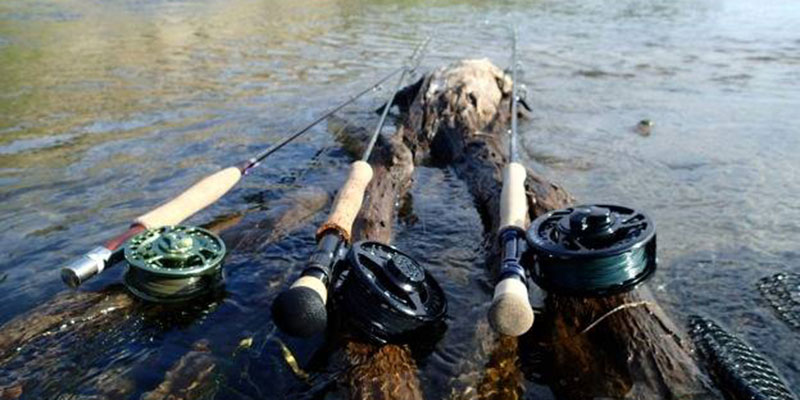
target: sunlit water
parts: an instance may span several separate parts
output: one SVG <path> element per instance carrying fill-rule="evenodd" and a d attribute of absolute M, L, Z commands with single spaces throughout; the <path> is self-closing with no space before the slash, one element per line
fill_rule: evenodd
<path fill-rule="evenodd" d="M 798 271 L 800 128 L 796 115 L 800 107 L 800 6 L 793 2 L 708 1 L 524 2 L 517 4 L 326 1 L 7 1 L 0 3 L 0 285 L 0 324 L 27 312 L 64 290 L 57 273 L 60 265 L 121 230 L 133 218 L 208 173 L 237 162 L 303 124 L 396 65 L 424 35 L 437 31 L 424 70 L 466 57 L 487 57 L 504 67 L 510 58 L 507 25 L 520 24 L 520 53 L 533 118 L 522 125 L 525 163 L 561 184 L 582 201 L 619 203 L 648 209 L 658 223 L 660 270 L 650 287 L 678 321 L 695 312 L 710 314 L 770 357 L 794 387 L 800 387 L 800 336 L 774 316 L 754 287 L 758 278 L 780 271 Z M 29 376 L 25 387 L 30 398 L 91 393 L 104 384 L 97 372 L 111 368 L 135 387 L 124 393 L 134 397 L 155 387 L 171 365 L 203 337 L 222 364 L 218 398 L 273 398 L 338 390 L 326 384 L 326 374 L 310 385 L 296 378 L 283 361 L 267 308 L 290 268 L 301 264 L 313 247 L 312 233 L 319 216 L 286 239 L 254 252 L 232 252 L 225 299 L 168 323 L 140 315 L 105 336 L 64 340 L 93 349 L 91 357 L 80 357 L 80 349 L 64 349 L 58 368 Z M 421 168 L 413 194 L 417 223 L 397 225 L 396 243 L 425 262 L 447 290 L 450 301 L 449 330 L 435 352 L 420 362 L 423 390 L 429 399 L 449 395 L 456 380 L 480 369 L 480 331 L 491 289 L 483 261 L 481 225 L 463 184 L 447 171 Z M 197 224 L 237 211 L 258 209 L 292 188 L 314 185 L 335 192 L 349 160 L 322 126 L 275 155 L 224 199 L 189 221 Z M 386 94 L 379 91 L 348 109 L 367 120 Z M 95 291 L 119 281 L 120 271 L 112 271 L 84 289 Z M 316 345 L 288 340 L 303 362 Z M 633 128 L 643 118 L 655 122 L 651 136 L 639 136 Z M 8 365 L 0 376 L 0 387 L 17 378 Z M 252 349 L 236 353 L 241 339 L 255 337 Z M 37 384 L 56 373 L 63 383 Z M 543 391 L 529 382 L 530 393 Z"/>

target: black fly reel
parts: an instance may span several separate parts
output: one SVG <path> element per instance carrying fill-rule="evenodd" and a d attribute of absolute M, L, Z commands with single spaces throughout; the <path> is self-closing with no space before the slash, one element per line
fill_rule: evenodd
<path fill-rule="evenodd" d="M 218 236 L 202 228 L 186 226 L 166 226 L 145 231 L 131 238 L 125 246 L 124 253 L 128 266 L 124 278 L 124 283 L 133 294 L 145 300 L 162 303 L 184 301 L 206 294 L 220 286 L 223 282 L 222 261 L 226 253 L 225 243 Z"/>
<path fill-rule="evenodd" d="M 539 217 L 531 225 L 527 233 L 527 239 L 531 249 L 528 259 L 534 281 L 545 290 L 559 294 L 584 297 L 611 295 L 628 291 L 652 276 L 656 269 L 656 229 L 653 221 L 643 212 L 622 206 L 610 205 L 583 205 L 565 209 L 553 211 Z"/>
<path fill-rule="evenodd" d="M 429 273 L 418 263 L 409 256 L 388 245 L 371 241 L 363 241 L 354 244 L 348 253 L 346 261 L 347 270 L 336 296 L 339 309 L 345 322 L 368 339 L 381 344 L 391 342 L 422 342 L 430 340 L 443 326 L 443 321 L 447 308 L 447 303 L 443 290 Z"/>

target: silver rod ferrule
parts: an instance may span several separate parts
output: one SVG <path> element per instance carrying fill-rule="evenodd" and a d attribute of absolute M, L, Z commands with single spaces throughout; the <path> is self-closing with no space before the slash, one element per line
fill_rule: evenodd
<path fill-rule="evenodd" d="M 71 288 L 77 288 L 83 283 L 104 270 L 113 252 L 105 247 L 100 246 L 90 251 L 61 269 L 61 277 L 63 282 Z"/>

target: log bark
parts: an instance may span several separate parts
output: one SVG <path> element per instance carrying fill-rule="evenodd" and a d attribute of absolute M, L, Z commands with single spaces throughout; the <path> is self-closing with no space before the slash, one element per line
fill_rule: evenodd
<path fill-rule="evenodd" d="M 548 316 L 535 323 L 532 334 L 520 340 L 544 341 L 544 350 L 550 355 L 544 378 L 558 398 L 573 399 L 596 398 L 701 398 L 712 395 L 707 382 L 690 355 L 691 350 L 680 331 L 672 324 L 644 287 L 625 294 L 597 299 L 581 299 L 550 295 L 546 303 Z M 407 120 L 415 124 L 416 137 L 409 141 L 415 160 L 448 166 L 467 184 L 484 223 L 488 246 L 489 265 L 498 265 L 499 250 L 494 236 L 499 220 L 500 171 L 507 161 L 505 135 L 509 120 L 510 80 L 503 72 L 486 60 L 469 60 L 456 63 L 430 74 L 420 88 L 418 103 L 410 106 Z M 566 206 L 574 201 L 566 191 L 528 169 L 526 189 L 531 220 L 547 211 Z M 646 302 L 644 306 L 625 308 L 602 321 L 587 333 L 579 333 L 606 313 L 618 307 L 635 302 Z M 477 397 L 495 397 L 503 380 L 498 379 L 493 390 L 490 377 L 480 384 L 487 388 Z M 494 354 L 505 355 L 515 364 L 515 352 L 502 351 L 516 344 L 503 338 Z"/>

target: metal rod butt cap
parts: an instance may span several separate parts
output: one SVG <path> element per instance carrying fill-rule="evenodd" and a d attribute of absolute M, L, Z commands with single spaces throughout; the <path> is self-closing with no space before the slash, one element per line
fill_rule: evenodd
<path fill-rule="evenodd" d="M 527 285 L 517 278 L 505 278 L 495 288 L 492 304 L 489 310 L 489 323 L 495 331 L 501 334 L 509 336 L 520 336 L 529 330 L 533 323 L 534 315 L 528 297 Z"/>
<path fill-rule="evenodd" d="M 272 310 L 273 319 L 278 328 L 290 335 L 296 337 L 310 337 L 324 330 L 327 324 L 327 317 L 326 304 L 327 291 L 323 283 L 318 278 L 303 276 L 290 288 L 280 293 L 273 303 Z"/>
<path fill-rule="evenodd" d="M 83 283 L 104 270 L 108 261 L 112 255 L 112 251 L 104 247 L 97 247 L 61 269 L 61 279 L 67 285 L 72 288 L 77 288 Z"/>

